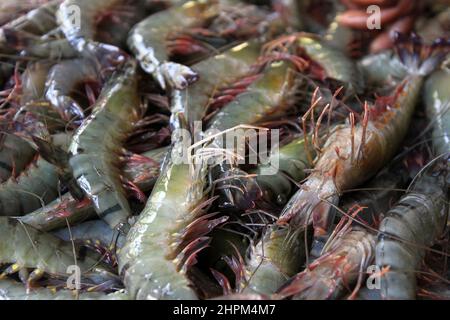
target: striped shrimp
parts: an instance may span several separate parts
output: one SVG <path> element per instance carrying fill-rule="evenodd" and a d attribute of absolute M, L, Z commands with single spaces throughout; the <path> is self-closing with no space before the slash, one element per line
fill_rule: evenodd
<path fill-rule="evenodd" d="M 424 78 L 438 67 L 445 55 L 443 51 L 447 50 L 446 43 L 436 42 L 431 51 L 429 47 L 416 46 L 412 55 L 401 41 L 399 49 L 400 57 L 406 64 L 410 73 L 396 89 L 393 95 L 388 97 L 378 98 L 374 106 L 369 107 L 366 102 L 363 122 L 356 125 L 351 114 L 349 123 L 338 128 L 328 138 L 314 166 L 314 171 L 300 189 L 290 200 L 284 209 L 278 221 L 279 224 L 289 223 L 293 225 L 299 225 L 313 223 L 316 236 L 326 234 L 331 222 L 330 203 L 336 203 L 341 192 L 360 184 L 375 174 L 395 153 L 407 130 L 424 82 Z M 419 63 L 417 59 L 424 48 L 428 54 L 423 62 Z"/>
<path fill-rule="evenodd" d="M 133 129 L 133 123 L 139 120 L 142 112 L 137 89 L 136 63 L 129 61 L 123 66 L 104 88 L 93 108 L 92 114 L 87 118 L 76 132 L 69 148 L 71 156 L 69 161 L 73 171 L 73 175 L 88 198 L 92 200 L 97 214 L 112 227 L 125 231 L 128 225 L 128 218 L 131 214 L 128 202 L 125 196 L 125 191 L 122 184 L 118 167 L 122 150 L 122 144 Z"/>
<path fill-rule="evenodd" d="M 90 255 L 82 256 L 80 248 L 75 247 L 69 242 L 65 242 L 49 234 L 43 233 L 13 218 L 5 217 L 0 217 L 1 221 L 0 226 L 2 241 L 0 241 L 0 264 L 10 264 L 3 272 L 0 276 L 2 279 L 11 274 L 19 273 L 20 278 L 24 281 L 28 289 L 45 274 L 56 277 L 67 277 L 67 267 L 75 264 L 80 267 L 82 273 L 108 271 L 103 266 L 99 265 L 97 259 Z M 28 272 L 30 268 L 34 269 L 29 275 Z"/>
<path fill-rule="evenodd" d="M 347 225 L 344 229 L 339 231 L 339 236 L 329 243 L 327 248 L 320 257 L 311 264 L 302 272 L 295 276 L 276 293 L 277 298 L 293 297 L 293 299 L 308 300 L 313 300 L 336 299 L 342 297 L 348 290 L 349 286 L 357 284 L 351 293 L 350 297 L 354 296 L 358 290 L 364 275 L 366 269 L 374 258 L 375 254 L 376 237 L 365 229 L 360 227 Z"/>
<path fill-rule="evenodd" d="M 24 288 L 21 284 L 16 281 L 7 279 L 0 280 L 0 300 L 130 300 L 125 291 L 118 291 L 107 294 L 99 292 L 87 292 L 79 293 L 69 290 L 59 290 L 55 292 L 55 290 L 48 288 L 32 288 L 28 290 Z"/>
<path fill-rule="evenodd" d="M 446 180 L 448 170 L 449 152 L 442 157 L 436 159 L 420 173 L 406 193 L 392 209 L 387 212 L 379 228 L 379 235 L 376 250 L 376 263 L 380 269 L 387 271 L 381 273 L 381 295 L 383 299 L 416 299 L 416 272 L 428 248 L 432 246 L 443 233 L 446 226 L 449 211 L 448 206 L 448 186 Z"/>
<path fill-rule="evenodd" d="M 95 217 L 96 213 L 92 202 L 88 199 L 84 199 L 80 201 L 74 199 L 70 193 L 65 193 L 62 197 L 35 211 L 20 218 L 21 221 L 37 229 L 44 231 L 48 231 L 63 228 L 67 225 L 67 221 L 72 225 Z M 132 187 L 131 192 L 135 192 L 137 188 L 139 193 L 150 191 L 153 186 L 159 174 L 160 166 L 167 151 L 167 147 L 146 152 L 142 155 L 134 155 L 129 157 L 122 170 L 122 173 L 127 181 L 127 185 Z"/>
<path fill-rule="evenodd" d="M 172 56 L 179 55 L 185 56 L 196 53 L 204 56 L 212 53 L 219 52 L 231 44 L 243 41 L 253 36 L 258 36 L 262 34 L 262 25 L 267 24 L 266 17 L 271 24 L 274 19 L 269 17 L 265 11 L 252 5 L 246 5 L 231 1 L 206 0 L 208 1 L 188 1 L 180 6 L 175 6 L 165 11 L 152 15 L 135 26 L 129 35 L 128 46 L 140 62 L 142 68 L 147 72 L 153 75 L 163 89 L 169 86 L 175 89 L 182 89 L 198 79 L 197 73 L 188 67 L 171 61 Z"/>

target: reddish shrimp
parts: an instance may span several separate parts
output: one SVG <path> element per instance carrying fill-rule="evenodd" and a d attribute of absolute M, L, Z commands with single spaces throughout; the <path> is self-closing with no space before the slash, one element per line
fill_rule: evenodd
<path fill-rule="evenodd" d="M 412 39 L 415 43 L 413 48 L 409 48 L 405 41 L 398 36 L 399 45 L 398 49 L 400 58 L 408 69 L 409 74 L 396 88 L 392 96 L 378 98 L 374 105 L 365 104 L 363 120 L 356 126 L 351 116 L 348 124 L 340 126 L 331 134 L 323 147 L 315 165 L 313 172 L 299 190 L 290 200 L 284 209 L 279 219 L 278 224 L 300 225 L 313 223 L 316 236 L 326 234 L 330 224 L 331 217 L 330 212 L 331 203 L 335 203 L 342 191 L 362 183 L 372 176 L 385 164 L 392 158 L 406 133 L 413 113 L 415 109 L 425 77 L 436 69 L 445 57 L 449 44 L 439 40 L 431 47 L 417 45 L 417 39 Z M 422 62 L 418 64 L 417 57 L 424 57 Z"/>

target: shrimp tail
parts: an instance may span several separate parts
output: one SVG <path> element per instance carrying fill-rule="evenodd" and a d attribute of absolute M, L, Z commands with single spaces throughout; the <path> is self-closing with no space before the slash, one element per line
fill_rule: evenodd
<path fill-rule="evenodd" d="M 395 35 L 396 41 L 396 51 L 401 61 L 410 74 L 425 76 L 430 74 L 439 67 L 450 51 L 450 39 L 437 39 L 430 45 L 424 44 L 421 38 L 413 33 L 411 36 L 406 36 L 397 32 Z"/>
<path fill-rule="evenodd" d="M 314 227 L 315 236 L 318 236 L 326 234 L 334 219 L 335 210 L 333 208 L 338 204 L 339 198 L 336 194 L 325 197 L 320 196 L 315 189 L 310 189 L 303 186 L 290 200 L 287 205 L 286 205 L 277 222 L 278 225 L 283 225 L 287 223 L 291 226 L 298 227 L 312 223 Z"/>

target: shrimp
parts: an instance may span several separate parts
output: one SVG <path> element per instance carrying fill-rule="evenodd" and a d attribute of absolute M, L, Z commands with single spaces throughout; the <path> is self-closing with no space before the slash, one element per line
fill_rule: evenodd
<path fill-rule="evenodd" d="M 122 185 L 118 168 L 119 158 L 122 151 L 122 144 L 133 128 L 133 122 L 139 120 L 142 112 L 137 89 L 136 63 L 129 61 L 118 72 L 105 87 L 93 108 L 92 114 L 87 118 L 76 132 L 69 149 L 71 156 L 69 162 L 76 180 L 88 198 L 92 200 L 98 215 L 113 228 L 125 231 L 128 225 L 127 219 L 131 214 L 128 202 L 125 196 L 125 191 Z"/>
<path fill-rule="evenodd" d="M 391 210 L 387 212 L 379 228 L 379 235 L 376 248 L 376 263 L 380 269 L 389 270 L 381 275 L 381 295 L 383 299 L 416 299 L 416 276 L 415 271 L 424 257 L 426 249 L 432 246 L 443 233 L 446 226 L 449 211 L 448 206 L 448 186 L 446 182 L 448 171 L 449 152 L 442 157 L 436 159 L 424 169 L 409 190 Z"/>
<path fill-rule="evenodd" d="M 97 259 L 90 255 L 86 255 L 83 259 L 80 253 L 80 248 L 74 248 L 70 242 L 64 242 L 52 235 L 43 233 L 12 218 L 6 217 L 0 217 L 0 234 L 2 238 L 0 249 L 0 263 L 5 264 L 12 264 L 0 274 L 0 278 L 4 278 L 8 275 L 20 272 L 29 288 L 46 273 L 55 276 L 67 276 L 67 266 L 76 264 L 80 268 L 82 273 L 90 271 L 98 272 L 107 271 L 103 266 L 99 265 Z M 35 269 L 31 274 L 28 275 L 22 271 L 29 268 Z M 78 255 L 74 258 L 74 252 Z"/>
<path fill-rule="evenodd" d="M 140 62 L 142 69 L 153 75 L 163 89 L 169 86 L 175 89 L 183 89 L 198 79 L 197 73 L 188 67 L 171 61 L 171 52 L 185 54 L 198 52 L 204 55 L 210 53 L 212 47 L 216 53 L 221 51 L 234 41 L 244 41 L 252 36 L 260 35 L 259 26 L 263 24 L 267 15 L 261 9 L 248 5 L 233 4 L 237 7 L 233 7 L 226 1 L 207 0 L 209 1 L 189 1 L 180 6 L 176 6 L 165 11 L 152 15 L 135 26 L 130 33 L 128 40 L 128 46 Z M 177 21 L 176 28 L 174 22 Z"/>
<path fill-rule="evenodd" d="M 101 0 L 92 2 L 81 0 L 65 0 L 60 6 L 57 12 L 57 16 L 60 27 L 66 38 L 75 49 L 83 56 L 95 56 L 99 61 L 101 66 L 107 66 L 120 64 L 129 56 L 117 47 L 133 24 L 138 22 L 145 11 L 142 11 L 143 1 L 139 0 Z M 124 27 L 120 32 L 124 36 L 119 36 L 119 43 L 108 44 L 94 41 L 98 33 L 97 27 L 108 15 L 120 19 L 120 25 Z M 114 37 L 120 33 L 116 28 Z M 74 18 L 78 18 L 78 23 L 73 23 Z M 73 15 L 78 13 L 78 17 L 73 17 Z"/>
<path fill-rule="evenodd" d="M 342 51 L 330 45 L 327 40 L 313 34 L 300 32 L 290 35 L 281 37 L 266 44 L 265 49 L 268 52 L 274 51 L 283 53 L 287 52 L 302 58 L 310 63 L 310 74 L 314 77 L 318 78 L 322 80 L 329 79 L 333 79 L 343 83 L 348 95 L 355 93 L 362 93 L 364 81 L 361 74 L 352 60 L 347 57 Z"/>
<path fill-rule="evenodd" d="M 36 153 L 34 149 L 29 142 L 14 134 L 1 133 L 0 141 L 0 181 L 4 182 L 13 176 L 20 174 L 33 159 Z"/>
<path fill-rule="evenodd" d="M 278 221 L 279 224 L 289 223 L 293 225 L 299 225 L 313 223 L 316 236 L 326 234 L 329 227 L 331 218 L 330 209 L 331 203 L 337 203 L 339 193 L 363 182 L 372 176 L 393 156 L 406 133 L 420 93 L 425 76 L 432 73 L 446 55 L 441 52 L 447 50 L 446 44 L 437 43 L 432 51 L 427 47 L 415 47 L 413 54 L 417 57 L 421 53 L 416 50 L 424 50 L 428 52 L 423 63 L 418 65 L 416 59 L 413 65 L 406 65 L 410 73 L 396 89 L 392 96 L 377 99 L 375 105 L 370 108 L 365 103 L 365 110 L 362 122 L 355 126 L 351 120 L 349 124 L 337 128 L 328 138 L 314 166 L 314 171 L 300 189 L 290 200 L 284 209 Z M 412 61 L 408 51 L 402 40 L 399 47 L 400 57 L 404 62 Z"/>
<path fill-rule="evenodd" d="M 300 272 L 302 266 L 305 262 L 305 253 L 308 248 L 305 248 L 305 239 L 303 230 L 289 230 L 289 228 L 280 228 L 276 226 L 271 226 L 264 234 L 262 238 L 256 246 L 252 247 L 251 253 L 246 265 L 246 270 L 247 280 L 245 287 L 242 291 L 244 293 L 255 293 L 265 295 L 270 295 L 274 293 L 291 277 Z"/>
<path fill-rule="evenodd" d="M 69 193 L 65 193 L 61 198 L 57 199 L 45 206 L 36 210 L 31 213 L 19 218 L 23 222 L 37 229 L 44 231 L 48 231 L 63 228 L 67 225 L 67 221 L 72 225 L 95 217 L 96 213 L 92 202 L 88 199 L 77 200 Z M 122 171 L 129 185 L 138 189 L 140 193 L 151 190 L 159 174 L 159 169 L 168 148 L 163 148 L 147 152 L 142 155 L 134 155 L 129 158 Z"/>
<path fill-rule="evenodd" d="M 21 83 L 22 85 L 22 93 L 20 99 L 20 105 L 22 106 L 32 101 L 38 100 L 42 98 L 44 92 L 45 82 L 49 71 L 53 64 L 52 62 L 46 62 L 38 61 L 40 62 L 30 63 L 25 71 L 22 75 Z"/>
<path fill-rule="evenodd" d="M 100 220 L 90 220 L 71 227 L 58 230 L 52 233 L 57 237 L 65 241 L 80 241 L 87 245 L 92 244 L 101 246 L 104 248 L 110 248 L 112 244 L 118 249 L 122 248 L 125 240 L 125 236 L 118 234 L 107 225 L 104 221 Z"/>
<path fill-rule="evenodd" d="M 366 56 L 358 62 L 358 66 L 366 80 L 367 85 L 369 88 L 380 87 L 386 84 L 395 83 L 404 78 L 408 72 L 394 51 L 389 50 Z"/>
<path fill-rule="evenodd" d="M 68 121 L 75 119 L 84 119 L 84 110 L 76 100 L 70 96 L 72 92 L 74 92 L 78 85 L 83 84 L 90 87 L 94 86 L 100 82 L 98 68 L 90 59 L 76 59 L 72 60 L 65 60 L 53 66 L 48 75 L 48 76 L 45 88 L 45 98 L 60 111 L 62 118 Z M 91 100 L 95 100 L 95 97 L 91 97 Z M 68 78 L 67 74 L 72 75 Z"/>
<path fill-rule="evenodd" d="M 125 244 L 118 255 L 119 271 L 123 276 L 125 285 L 131 297 L 138 299 L 197 299 L 197 295 L 192 283 L 191 272 L 193 266 L 196 262 L 196 255 L 207 246 L 210 239 L 206 236 L 212 229 L 226 221 L 227 217 L 214 218 L 215 214 L 206 214 L 207 209 L 216 198 L 205 201 L 206 175 L 208 171 L 208 151 L 201 148 L 197 151 L 194 147 L 210 142 L 210 138 L 191 146 L 176 129 L 181 128 L 186 129 L 185 115 L 186 105 L 181 101 L 172 108 L 171 125 L 174 131 L 172 143 L 172 150 L 167 157 L 163 166 L 160 176 L 144 209 L 128 234 Z M 183 159 L 185 146 L 189 146 L 187 153 L 188 159 Z M 173 97 L 179 99 L 179 92 L 175 92 Z M 195 154 L 190 154 L 189 150 L 194 150 Z"/>
<path fill-rule="evenodd" d="M 297 67 L 295 64 L 288 61 L 276 61 L 274 57 L 274 61 L 262 66 L 263 71 L 261 71 L 258 78 L 258 73 L 253 77 L 257 79 L 241 91 L 232 101 L 225 105 L 209 119 L 207 126 L 207 130 L 222 131 L 240 124 L 254 124 L 260 121 L 268 119 L 268 117 L 281 113 L 291 107 L 295 101 L 295 93 L 298 83 L 296 80 L 296 74 L 302 66 Z"/>
<path fill-rule="evenodd" d="M 270 203 L 275 203 L 279 206 L 285 205 L 294 190 L 293 182 L 302 181 L 306 176 L 306 169 L 310 168 L 304 137 L 300 136 L 283 146 L 272 151 L 267 160 L 267 164 L 259 164 L 256 169 L 251 170 L 247 173 L 233 168 L 229 171 L 224 171 L 219 178 L 225 181 L 222 183 L 217 183 L 217 188 L 222 188 L 225 198 L 221 202 L 220 206 L 224 208 L 240 208 L 245 210 L 249 208 L 259 207 L 262 201 Z M 316 152 L 311 148 L 308 153 L 313 156 Z M 230 188 L 231 185 L 238 188 Z"/>
<path fill-rule="evenodd" d="M 28 291 L 16 281 L 7 279 L 0 280 L 0 300 L 130 300 L 125 291 L 118 291 L 108 294 L 97 292 L 88 292 L 76 293 L 70 290 L 59 290 L 55 292 L 55 290 L 48 288 L 32 288 Z"/>
<path fill-rule="evenodd" d="M 432 74 L 425 84 L 425 91 L 424 91 L 427 116 L 433 124 L 433 129 L 432 136 L 433 146 L 435 150 L 435 154 L 444 154 L 450 150 L 450 96 L 447 85 L 450 80 L 450 70 L 442 69 Z"/>
<path fill-rule="evenodd" d="M 58 195 L 58 175 L 55 167 L 40 157 L 36 161 L 31 163 L 27 169 L 22 172 L 18 177 L 11 177 L 4 183 L 0 187 L 0 216 L 10 216 L 23 215 L 31 212 L 55 199 Z"/>
<path fill-rule="evenodd" d="M 187 121 L 192 129 L 196 122 L 202 119 L 206 114 L 210 105 L 210 101 L 213 97 L 215 91 L 221 86 L 230 85 L 250 73 L 252 67 L 256 59 L 259 57 L 262 45 L 260 41 L 248 41 L 233 47 L 227 51 L 204 60 L 196 64 L 191 67 L 194 72 L 199 75 L 199 79 L 185 90 L 180 93 L 182 101 L 186 101 L 187 106 L 195 105 L 199 108 L 189 108 L 186 112 Z"/>
<path fill-rule="evenodd" d="M 59 1 L 51 1 L 30 11 L 24 15 L 17 18 L 2 26 L 3 29 L 13 29 L 13 30 L 25 32 L 36 35 L 42 35 L 47 33 L 57 27 L 56 18 L 55 14 L 58 7 Z"/>
<path fill-rule="evenodd" d="M 350 285 L 357 283 L 355 288 L 351 297 L 356 293 L 363 278 L 366 269 L 374 258 L 375 254 L 376 237 L 363 228 L 354 226 L 342 231 L 339 237 L 335 238 L 329 245 L 325 252 L 302 272 L 293 277 L 287 284 L 281 287 L 276 296 L 280 298 L 293 297 L 293 299 L 319 300 L 328 299 L 337 299 L 345 294 Z"/>
<path fill-rule="evenodd" d="M 48 1 L 45 0 L 43 2 L 42 0 L 22 1 L 20 3 L 15 0 L 3 0 L 0 5 L 0 26 L 1 26 L 19 17 L 25 12 L 32 10 L 38 6 Z"/>

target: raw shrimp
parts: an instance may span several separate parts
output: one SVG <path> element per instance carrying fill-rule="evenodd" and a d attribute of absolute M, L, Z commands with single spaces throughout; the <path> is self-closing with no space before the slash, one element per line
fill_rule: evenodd
<path fill-rule="evenodd" d="M 35 211 L 20 218 L 21 221 L 38 229 L 44 231 L 49 231 L 65 227 L 68 221 L 70 225 L 90 219 L 96 216 L 94 207 L 92 203 L 89 199 L 84 199 L 80 201 L 74 199 L 70 193 L 66 193 L 62 197 Z M 167 152 L 167 148 L 162 148 L 147 152 L 142 155 L 134 155 L 130 157 L 122 170 L 127 182 L 131 182 L 130 186 L 139 189 L 139 192 L 147 192 L 152 188 L 159 174 L 159 169 L 164 157 Z"/>
<path fill-rule="evenodd" d="M 45 86 L 45 82 L 47 78 L 48 73 L 53 64 L 52 62 L 46 62 L 38 61 L 40 62 L 30 63 L 25 71 L 22 75 L 21 83 L 22 85 L 22 93 L 20 99 L 20 105 L 23 106 L 29 102 L 41 99 L 43 96 Z"/>
<path fill-rule="evenodd" d="M 245 267 L 247 280 L 243 293 L 254 293 L 266 295 L 270 295 L 274 293 L 291 277 L 300 271 L 305 262 L 305 253 L 308 248 L 305 248 L 305 240 L 304 233 L 301 229 L 293 230 L 289 230 L 289 228 L 282 228 L 275 226 L 270 226 L 260 241 L 251 249 L 251 253 Z"/>
<path fill-rule="evenodd" d="M 364 87 L 364 80 L 353 61 L 349 58 L 340 50 L 333 47 L 324 39 L 317 35 L 300 32 L 278 38 L 266 44 L 266 51 L 269 52 L 273 51 L 282 53 L 287 52 L 300 57 L 304 59 L 310 63 L 310 72 L 313 76 L 322 80 L 331 79 L 336 80 L 343 83 L 348 95 L 355 93 L 360 93 Z"/>
<path fill-rule="evenodd" d="M 11 177 L 4 183 L 0 187 L 0 216 L 17 216 L 26 214 L 31 212 L 55 199 L 58 195 L 58 174 L 55 167 L 40 157 L 34 161 L 23 171 L 16 177 Z"/>
<path fill-rule="evenodd" d="M 142 111 L 137 89 L 136 63 L 129 61 L 123 66 L 104 88 L 93 108 L 92 114 L 87 118 L 76 132 L 69 150 L 71 154 L 70 165 L 73 170 L 73 175 L 85 193 L 92 201 L 99 216 L 113 228 L 126 231 L 128 224 L 127 220 L 131 213 L 122 183 L 118 167 L 122 150 L 122 144 L 133 129 L 133 123 L 140 119 Z"/>
<path fill-rule="evenodd" d="M 20 174 L 33 159 L 36 153 L 34 149 L 29 142 L 18 136 L 14 134 L 2 133 L 0 136 L 0 182 L 6 181 L 14 175 Z"/>
<path fill-rule="evenodd" d="M 159 178 L 144 209 L 128 234 L 125 245 L 118 254 L 119 272 L 123 275 L 125 285 L 131 297 L 138 299 L 197 299 L 197 295 L 190 278 L 192 268 L 196 261 L 196 254 L 206 247 L 210 241 L 207 235 L 213 228 L 226 221 L 227 217 L 214 218 L 215 214 L 206 214 L 207 209 L 215 199 L 204 200 L 205 194 L 207 167 L 209 157 L 197 152 L 205 151 L 201 148 L 192 155 L 189 150 L 196 150 L 190 142 L 184 140 L 179 131 L 175 130 L 172 142 L 172 150 L 166 159 Z M 186 105 L 181 101 L 172 109 L 171 128 L 186 128 L 185 117 Z M 198 146 L 206 142 L 200 141 Z M 189 147 L 186 155 L 185 147 Z M 188 155 L 188 159 L 183 158 Z"/>
<path fill-rule="evenodd" d="M 241 91 L 232 101 L 225 105 L 207 121 L 207 130 L 222 131 L 241 124 L 254 124 L 267 118 L 283 112 L 292 107 L 295 102 L 295 93 L 298 83 L 296 77 L 296 73 L 300 71 L 296 65 L 287 61 L 274 61 L 263 66 L 263 71 L 254 75 L 255 81 Z"/>
<path fill-rule="evenodd" d="M 435 150 L 435 154 L 443 154 L 450 151 L 450 93 L 448 89 L 448 85 L 450 82 L 450 70 L 443 69 L 436 72 L 430 76 L 425 85 L 424 97 L 426 106 L 427 115 L 433 125 L 432 140 L 433 138 L 433 146 Z"/>
<path fill-rule="evenodd" d="M 289 282 L 280 289 L 276 296 L 284 298 L 287 297 L 293 297 L 293 299 L 319 300 L 328 299 L 336 299 L 344 295 L 348 288 L 356 283 L 356 286 L 351 297 L 356 293 L 363 279 L 367 268 L 375 256 L 376 237 L 363 228 L 353 226 L 346 230 L 341 230 L 340 235 L 331 242 L 321 257 L 316 260 L 311 264 L 302 272 L 293 277 Z"/>
<path fill-rule="evenodd" d="M 359 61 L 358 66 L 360 69 L 369 88 L 376 88 L 394 82 L 400 81 L 407 75 L 407 70 L 397 56 L 394 51 L 388 50 L 380 53 L 369 55 Z"/>
<path fill-rule="evenodd" d="M 54 235 L 61 239 L 65 241 L 80 241 L 86 244 L 92 243 L 95 245 L 99 245 L 105 248 L 109 248 L 113 245 L 119 249 L 122 247 L 125 240 L 124 236 L 119 234 L 110 228 L 104 221 L 100 220 L 91 220 L 93 221 L 88 221 L 72 226 L 69 228 L 61 229 L 53 232 Z"/>
<path fill-rule="evenodd" d="M 448 153 L 442 157 L 434 160 L 429 164 L 428 168 L 424 168 L 410 189 L 391 210 L 387 212 L 379 228 L 379 235 L 376 250 L 376 263 L 381 270 L 388 270 L 381 274 L 381 295 L 383 299 L 416 299 L 416 276 L 415 272 L 423 259 L 427 248 L 431 247 L 443 233 L 446 226 L 449 212 L 448 203 L 448 186 L 446 182 L 446 177 L 448 173 L 448 163 L 450 154 Z"/>
<path fill-rule="evenodd" d="M 1 27 L 3 29 L 12 29 L 12 30 L 25 32 L 36 35 L 43 35 L 49 32 L 57 27 L 56 18 L 55 14 L 58 7 L 58 1 L 51 1 L 30 11 L 24 15 L 13 20 L 6 24 Z"/>
<path fill-rule="evenodd" d="M 220 87 L 232 84 L 251 72 L 251 68 L 255 61 L 259 57 L 262 45 L 260 41 L 249 41 L 236 46 L 222 53 L 195 64 L 191 67 L 194 72 L 199 75 L 199 80 L 194 83 L 185 90 L 181 91 L 182 101 L 186 101 L 186 105 L 191 106 L 199 106 L 196 108 L 189 108 L 186 112 L 186 117 L 191 128 L 193 128 L 196 121 L 200 121 L 205 115 L 215 92 Z"/>
<path fill-rule="evenodd" d="M 138 0 L 101 0 L 97 1 L 73 0 L 65 0 L 60 6 L 57 13 L 58 20 L 60 27 L 66 38 L 71 44 L 81 55 L 90 57 L 95 56 L 99 61 L 102 66 L 116 65 L 122 63 L 128 56 L 126 53 L 117 47 L 118 43 L 112 44 L 101 43 L 94 41 L 98 33 L 97 24 L 109 15 L 114 16 L 122 21 L 115 23 L 120 25 L 124 28 L 119 32 L 126 36 L 126 32 L 133 24 L 138 22 L 144 13 L 143 8 L 144 1 Z M 119 31 L 116 29 L 113 37 L 118 35 Z"/>
<path fill-rule="evenodd" d="M 43 3 L 48 2 L 45 0 L 44 1 L 40 0 L 24 1 L 18 2 L 15 0 L 3 0 L 0 5 L 0 26 L 4 25 L 10 21 L 15 19 L 20 16 L 26 12 L 35 8 Z"/>
<path fill-rule="evenodd" d="M 70 242 L 65 242 L 51 235 L 39 231 L 13 218 L 5 217 L 0 217 L 0 226 L 2 241 L 0 241 L 0 263 L 5 264 L 11 264 L 0 276 L 1 278 L 28 268 L 32 268 L 35 270 L 29 275 L 25 274 L 24 279 L 28 288 L 46 273 L 54 276 L 67 277 L 67 267 L 75 264 L 80 267 L 82 273 L 90 271 L 98 272 L 107 270 L 102 267 L 95 258 L 89 255 L 83 258 L 80 253 L 80 248 L 74 248 Z M 75 252 L 78 256 L 73 256 Z"/>
<path fill-rule="evenodd" d="M 81 293 L 68 290 L 60 290 L 56 291 L 48 288 L 32 288 L 29 290 L 25 289 L 21 284 L 13 280 L 5 279 L 0 281 L 0 300 L 130 300 L 125 291 L 118 291 L 108 294 L 97 292 L 83 292 Z"/>
<path fill-rule="evenodd" d="M 415 60 L 411 60 L 410 52 L 404 47 L 402 41 L 399 45 L 400 58 L 405 62 L 415 61 L 412 65 L 406 64 L 410 73 L 396 89 L 391 97 L 378 98 L 374 106 L 370 108 L 366 104 L 362 123 L 355 126 L 353 121 L 336 129 L 329 137 L 322 149 L 314 168 L 314 172 L 310 175 L 299 191 L 292 197 L 280 216 L 278 224 L 290 223 L 294 225 L 299 225 L 313 223 L 316 235 L 326 234 L 329 227 L 331 218 L 329 202 L 336 203 L 341 192 L 365 181 L 373 175 L 393 156 L 406 133 L 420 93 L 425 76 L 433 72 L 445 56 L 442 51 L 447 51 L 447 43 L 436 43 L 433 51 L 426 47 L 415 45 L 413 55 L 420 56 L 420 50 L 428 51 L 428 55 L 421 55 L 426 59 L 420 64 Z"/>
<path fill-rule="evenodd" d="M 60 62 L 53 66 L 48 76 L 45 88 L 45 98 L 49 101 L 59 110 L 63 118 L 67 121 L 69 121 L 75 118 L 79 120 L 84 119 L 84 111 L 80 104 L 70 95 L 76 90 L 78 85 L 82 84 L 94 86 L 100 83 L 98 66 L 92 61 L 89 59 L 86 58 L 82 59 L 67 60 Z M 92 100 L 96 99 L 94 95 L 91 99 Z M 70 73 L 70 77 L 66 76 Z"/>
<path fill-rule="evenodd" d="M 181 53 L 187 54 L 197 51 L 203 55 L 221 51 L 234 42 L 244 41 L 252 36 L 256 36 L 262 34 L 262 27 L 268 17 L 264 11 L 254 6 L 225 1 L 209 0 L 205 1 L 189 1 L 180 6 L 176 6 L 165 11 L 152 15 L 135 26 L 129 35 L 128 46 L 140 62 L 142 68 L 147 72 L 153 75 L 162 88 L 170 87 L 176 89 L 182 89 L 198 79 L 197 73 L 188 67 L 174 62 L 170 62 L 170 54 Z"/>

